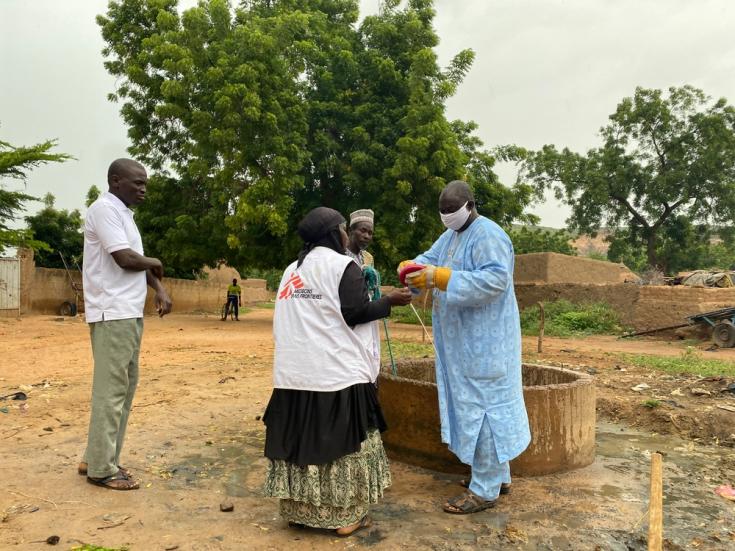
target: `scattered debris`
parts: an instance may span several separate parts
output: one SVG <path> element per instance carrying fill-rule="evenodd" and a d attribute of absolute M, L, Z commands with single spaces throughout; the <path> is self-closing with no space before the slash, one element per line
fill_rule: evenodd
<path fill-rule="evenodd" d="M 123 525 L 127 520 L 131 518 L 131 515 L 125 515 L 107 514 L 103 516 L 103 521 L 110 523 L 96 528 L 98 530 L 102 530 L 117 527 Z"/>
<path fill-rule="evenodd" d="M 7 414 L 9 411 L 8 407 L 0 407 L 0 412 L 5 413 Z"/>
<path fill-rule="evenodd" d="M 735 382 L 730 384 L 721 391 L 724 392 L 729 392 L 733 394 L 735 394 Z"/>
<path fill-rule="evenodd" d="M 697 396 L 711 396 L 711 392 L 705 389 L 701 388 L 692 388 L 690 391 L 692 395 Z"/>
<path fill-rule="evenodd" d="M 641 383 L 631 388 L 631 390 L 635 391 L 636 392 L 641 392 L 645 390 L 650 389 L 649 385 L 645 383 Z"/>
<path fill-rule="evenodd" d="M 232 512 L 234 509 L 234 505 L 231 501 L 227 500 L 226 500 L 220 503 L 220 511 L 223 512 Z"/>
<path fill-rule="evenodd" d="M 261 419 L 261 415 L 257 415 L 255 418 L 256 421 L 260 421 Z"/>
<path fill-rule="evenodd" d="M 678 396 L 683 397 L 684 395 L 684 394 L 680 388 L 677 388 L 670 393 L 673 396 Z"/>
<path fill-rule="evenodd" d="M 20 514 L 25 513 L 32 513 L 38 511 L 40 507 L 28 504 L 24 504 L 22 505 L 14 505 L 6 509 L 0 513 L 0 522 L 7 522 L 11 516 Z"/>
<path fill-rule="evenodd" d="M 730 485 L 721 485 L 714 490 L 715 494 L 720 496 L 726 499 L 731 501 L 735 501 L 735 489 Z"/>
<path fill-rule="evenodd" d="M 57 545 L 60 541 L 60 537 L 56 535 L 53 535 L 48 537 L 44 540 L 39 540 L 28 542 L 31 543 L 45 543 L 51 545 Z"/>
<path fill-rule="evenodd" d="M 219 380 L 219 384 L 223 384 L 230 380 L 236 380 L 235 377 L 231 376 L 227 376 Z"/>
<path fill-rule="evenodd" d="M 47 432 L 53 432 L 53 427 L 49 427 L 51 426 L 47 427 L 44 427 L 43 430 Z"/>
<path fill-rule="evenodd" d="M 3 396 L 0 397 L 0 400 L 10 399 L 11 400 L 26 400 L 28 395 L 24 392 L 20 391 L 13 393 Z"/>
<path fill-rule="evenodd" d="M 723 410 L 735 413 L 735 406 L 725 405 L 717 405 L 716 407 Z"/>
<path fill-rule="evenodd" d="M 585 370 L 588 374 L 593 375 L 597 374 L 598 372 L 599 371 L 595 368 L 591 367 L 587 367 Z"/>

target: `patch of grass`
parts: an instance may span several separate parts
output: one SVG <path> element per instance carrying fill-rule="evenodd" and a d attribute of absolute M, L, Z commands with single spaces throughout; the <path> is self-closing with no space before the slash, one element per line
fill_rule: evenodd
<path fill-rule="evenodd" d="M 420 325 L 416 315 L 413 311 L 410 306 L 396 306 L 391 309 L 390 321 L 391 320 L 398 323 L 403 323 Z M 427 327 L 432 325 L 432 314 L 431 309 L 416 308 L 416 310 Z"/>
<path fill-rule="evenodd" d="M 659 400 L 655 399 L 648 399 L 644 401 L 643 400 L 642 405 L 650 409 L 654 409 L 660 406 L 661 402 Z"/>
<path fill-rule="evenodd" d="M 545 335 L 558 337 L 579 336 L 598 334 L 619 334 L 622 330 L 618 314 L 607 304 L 601 302 L 597 303 L 575 304 L 565 299 L 544 304 L 545 318 Z M 538 306 L 532 306 L 522 311 L 520 316 L 522 333 L 530 336 L 539 334 L 540 312 Z"/>
<path fill-rule="evenodd" d="M 263 301 L 265 302 L 260 302 L 255 304 L 255 307 L 265 309 L 274 309 L 275 307 L 275 301 Z"/>
<path fill-rule="evenodd" d="M 650 355 L 636 355 L 626 354 L 622 355 L 623 360 L 630 364 L 635 366 L 649 368 L 675 374 L 684 373 L 702 376 L 735 376 L 735 363 L 716 359 L 705 359 L 699 351 L 689 347 L 679 356 L 669 357 Z"/>
<path fill-rule="evenodd" d="M 406 359 L 426 358 L 434 356 L 434 349 L 432 344 L 426 343 L 404 342 L 391 339 L 391 344 L 393 356 L 396 361 Z M 381 344 L 381 355 L 383 362 L 390 362 L 390 357 L 387 342 L 383 341 Z"/>

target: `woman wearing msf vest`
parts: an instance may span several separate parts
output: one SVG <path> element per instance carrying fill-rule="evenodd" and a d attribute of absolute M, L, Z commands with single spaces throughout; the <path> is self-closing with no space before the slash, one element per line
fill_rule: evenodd
<path fill-rule="evenodd" d="M 380 433 L 386 426 L 378 400 L 375 384 L 380 364 L 369 345 L 371 322 L 389 316 L 392 305 L 405 305 L 411 301 L 409 289 L 396 290 L 377 301 L 370 302 L 361 270 L 344 252 L 347 245 L 344 218 L 334 209 L 319 207 L 309 212 L 297 227 L 304 244 L 297 260 L 286 269 L 278 290 L 274 318 L 274 389 L 263 419 L 266 426 L 265 456 L 269 459 L 265 487 L 265 496 L 280 498 L 280 514 L 292 526 L 334 529 L 339 536 L 348 536 L 371 523 L 367 515 L 370 503 L 377 503 L 392 480 Z"/>

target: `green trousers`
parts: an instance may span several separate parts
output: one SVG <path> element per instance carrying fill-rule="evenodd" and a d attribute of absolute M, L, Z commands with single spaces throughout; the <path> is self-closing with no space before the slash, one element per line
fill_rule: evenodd
<path fill-rule="evenodd" d="M 143 328 L 143 318 L 134 318 L 121 320 L 103 321 L 90 324 L 91 342 L 94 361 L 91 413 L 87 446 L 83 459 L 88 465 L 88 477 L 101 478 L 111 476 L 117 472 L 128 420 L 138 380 L 138 361 Z"/>

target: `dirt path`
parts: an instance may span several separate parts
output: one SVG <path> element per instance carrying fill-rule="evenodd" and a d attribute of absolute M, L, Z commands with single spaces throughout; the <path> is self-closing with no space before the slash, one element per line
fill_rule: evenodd
<path fill-rule="evenodd" d="M 141 361 L 141 380 L 123 454 L 125 464 L 143 480 L 138 492 L 112 492 L 89 485 L 74 472 L 86 438 L 91 378 L 91 361 L 87 326 L 79 320 L 55 321 L 47 316 L 0 321 L 0 395 L 24 388 L 29 396 L 26 402 L 0 402 L 8 413 L 0 413 L 0 455 L 4 482 L 0 494 L 0 548 L 37 548 L 28 544 L 55 534 L 61 537 L 60 549 L 68 549 L 82 542 L 134 550 L 287 549 L 297 545 L 305 549 L 338 549 L 373 546 L 377 549 L 474 549 L 480 547 L 527 549 L 641 549 L 646 524 L 639 521 L 646 508 L 647 449 L 658 449 L 665 444 L 643 435 L 620 433 L 615 425 L 600 428 L 598 462 L 575 473 L 515 481 L 515 491 L 491 511 L 467 518 L 442 514 L 439 501 L 458 491 L 455 478 L 396 463 L 392 465 L 394 483 L 383 502 L 374 510 L 375 528 L 348 540 L 339 540 L 325 533 L 287 530 L 278 518 L 276 502 L 259 497 L 265 464 L 262 454 L 264 431 L 260 417 L 270 394 L 272 350 L 271 331 L 272 311 L 255 309 L 240 322 L 221 323 L 212 315 L 173 315 L 164 319 L 147 318 Z M 685 462 L 668 472 L 685 483 L 672 484 L 667 491 L 685 501 L 689 495 L 693 504 L 670 513 L 680 526 L 669 548 L 684 549 L 694 540 L 709 549 L 730 549 L 735 513 L 710 490 L 716 482 L 734 482 L 735 461 L 714 448 L 696 444 Z M 546 360 L 596 366 L 602 403 L 645 372 L 616 371 L 604 342 L 548 340 Z M 421 341 L 415 328 L 394 327 L 394 335 Z M 231 498 L 236 508 L 231 514 L 218 511 L 221 500 Z M 702 530 L 690 519 L 692 506 L 708 526 Z M 631 379 L 617 388 L 612 381 L 622 375 Z M 649 346 L 638 341 L 625 346 Z"/>

